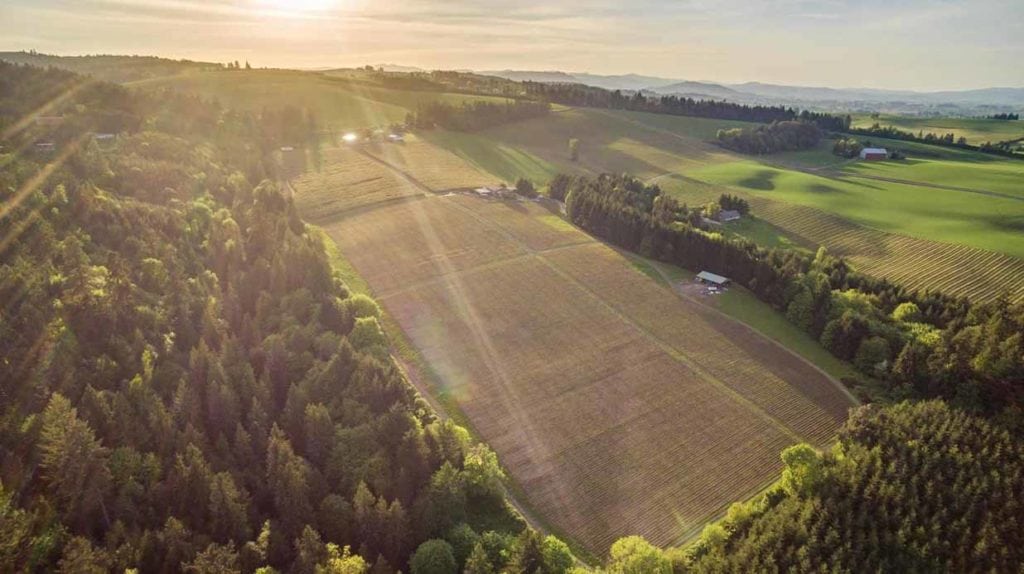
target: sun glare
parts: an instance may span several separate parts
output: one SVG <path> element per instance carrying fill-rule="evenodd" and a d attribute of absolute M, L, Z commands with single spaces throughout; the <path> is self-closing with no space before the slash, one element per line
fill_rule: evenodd
<path fill-rule="evenodd" d="M 283 13 L 303 14 L 313 12 L 322 12 L 334 7 L 338 2 L 338 0 L 257 0 L 261 6 Z"/>

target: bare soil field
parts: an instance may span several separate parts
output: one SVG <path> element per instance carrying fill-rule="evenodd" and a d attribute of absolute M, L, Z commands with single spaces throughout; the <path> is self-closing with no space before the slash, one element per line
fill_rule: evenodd
<path fill-rule="evenodd" d="M 323 167 L 318 171 L 309 171 L 293 180 L 293 187 L 303 190 L 296 198 L 298 207 L 310 221 L 315 222 L 330 218 L 346 211 L 379 203 L 422 194 L 421 190 L 378 162 L 355 149 L 347 147 L 326 148 L 322 151 Z"/>
<path fill-rule="evenodd" d="M 408 174 L 415 174 L 416 180 L 431 190 L 439 192 L 448 190 L 472 188 L 483 185 L 491 185 L 497 183 L 495 178 L 476 169 L 454 154 L 442 148 L 421 140 L 410 133 L 404 143 L 379 143 L 367 145 L 362 148 L 366 153 L 383 160 L 395 168 Z"/>
<path fill-rule="evenodd" d="M 600 555 L 619 537 L 637 533 L 662 546 L 682 541 L 736 500 L 747 498 L 779 476 L 781 448 L 802 441 L 826 446 L 854 402 L 819 370 L 713 310 L 683 299 L 635 269 L 623 256 L 560 219 L 556 213 L 536 202 L 489 200 L 470 195 L 426 194 L 402 201 L 388 202 L 335 215 L 321 224 L 436 375 L 434 392 L 452 397 L 479 436 L 494 448 L 531 508 L 558 532 Z M 406 172 L 400 177 L 422 191 L 429 187 Z"/>

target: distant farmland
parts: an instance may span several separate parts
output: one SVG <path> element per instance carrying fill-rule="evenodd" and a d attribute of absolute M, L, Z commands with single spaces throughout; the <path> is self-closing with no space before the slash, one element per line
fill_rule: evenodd
<path fill-rule="evenodd" d="M 653 180 L 691 206 L 715 200 L 723 192 L 743 195 L 752 201 L 754 215 L 774 226 L 748 225 L 739 227 L 753 239 L 769 245 L 798 244 L 812 250 L 821 244 L 846 257 L 860 270 L 917 288 L 941 288 L 949 293 L 988 301 L 1007 291 L 1016 300 L 1024 299 L 1024 190 L 1024 162 L 946 148 L 899 142 L 899 147 L 929 156 L 905 161 L 845 165 L 823 144 L 820 149 L 765 157 L 764 162 L 731 154 L 709 143 L 717 129 L 743 123 L 633 112 L 574 109 L 553 114 L 551 119 L 529 121 L 472 134 L 429 132 L 424 137 L 491 173 L 511 177 L 518 172 L 542 182 L 558 171 L 581 173 L 626 172 Z M 580 162 L 569 162 L 565 146 L 570 136 L 581 140 Z"/>
<path fill-rule="evenodd" d="M 228 72 L 220 71 L 196 71 L 178 75 L 135 82 L 131 86 L 168 88 L 195 93 L 235 108 L 255 110 L 293 106 L 308 109 L 316 114 L 317 119 L 324 128 L 339 130 L 378 126 L 404 121 L 407 113 L 428 102 L 441 101 L 457 105 L 465 101 L 505 101 L 499 98 L 428 91 L 416 91 L 393 89 L 367 82 L 310 72 L 286 70 L 249 70 Z"/>
<path fill-rule="evenodd" d="M 875 123 L 885 126 L 890 126 L 917 134 L 921 132 L 942 135 L 953 133 L 955 138 L 965 137 L 970 144 L 976 145 L 987 142 L 995 143 L 1024 137 L 1024 122 L 1019 120 L 1013 121 L 977 118 L 917 117 L 884 115 L 874 119 L 869 115 L 856 115 L 853 119 L 853 127 L 869 127 Z"/>
<path fill-rule="evenodd" d="M 629 261 L 535 203 L 490 201 L 468 196 L 423 195 L 339 214 L 319 220 L 438 377 L 433 391 L 453 398 L 474 428 L 499 454 L 531 506 L 555 528 L 596 553 L 603 553 L 617 537 L 638 533 L 663 546 L 693 533 L 732 502 L 750 495 L 778 476 L 780 449 L 802 440 L 825 446 L 853 404 L 847 394 L 810 365 L 714 311 L 683 300 L 636 270 Z M 315 202 L 304 201 L 305 187 L 300 181 L 296 189 L 304 209 L 315 209 Z M 330 193 L 316 187 L 308 192 L 327 202 Z M 418 174 L 410 157 L 400 170 Z M 427 158 L 430 149 L 420 149 L 416 155 Z"/>

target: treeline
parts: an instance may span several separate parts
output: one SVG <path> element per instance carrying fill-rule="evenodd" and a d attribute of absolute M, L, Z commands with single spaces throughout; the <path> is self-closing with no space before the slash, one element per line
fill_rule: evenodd
<path fill-rule="evenodd" d="M 782 451 L 784 466 L 781 480 L 753 502 L 733 504 L 722 521 L 707 526 L 698 540 L 685 548 L 662 551 L 635 537 L 621 540 L 612 549 L 610 571 L 667 574 L 702 573 L 798 572 L 1014 572 L 1024 563 L 1024 529 L 1020 528 L 1024 491 L 1024 450 L 1006 429 L 936 401 L 887 407 L 869 406 L 858 409 L 840 431 L 836 448 L 821 454 L 805 444 Z"/>
<path fill-rule="evenodd" d="M 550 112 L 550 105 L 546 103 L 520 100 L 512 100 L 501 104 L 481 101 L 464 102 L 460 107 L 441 102 L 431 102 L 422 106 L 414 113 L 410 113 L 406 121 L 407 125 L 423 129 L 438 127 L 456 131 L 474 131 L 522 120 L 544 116 Z"/>
<path fill-rule="evenodd" d="M 613 91 L 579 84 L 559 84 L 527 81 L 522 83 L 528 96 L 545 101 L 573 106 L 617 109 L 686 116 L 765 123 L 801 120 L 814 124 L 825 131 L 844 131 L 850 126 L 851 118 L 847 116 L 837 116 L 805 110 L 799 111 L 782 106 L 745 105 L 722 101 L 697 99 L 677 96 L 648 96 L 640 92 L 627 95 L 618 90 Z"/>
<path fill-rule="evenodd" d="M 883 126 L 876 123 L 867 128 L 851 128 L 846 131 L 852 134 L 879 137 L 941 146 L 957 148 L 1010 157 L 1022 157 L 1015 150 L 1014 142 L 1000 142 L 996 143 L 986 142 L 979 145 L 973 145 L 968 143 L 965 137 L 957 137 L 952 133 L 940 134 L 919 132 L 918 134 L 908 131 L 901 130 L 892 126 Z"/>
<path fill-rule="evenodd" d="M 717 141 L 723 147 L 745 154 L 762 155 L 785 151 L 793 151 L 809 149 L 815 147 L 821 141 L 821 131 L 815 124 L 802 121 L 782 121 L 760 126 L 717 130 Z"/>
<path fill-rule="evenodd" d="M 986 119 L 1001 120 L 1010 120 L 1012 121 L 1019 120 L 1019 114 L 1015 113 L 1000 113 L 987 116 L 986 115 Z"/>
<path fill-rule="evenodd" d="M 0 455 L 0 570 L 87 572 L 349 572 L 564 572 L 573 560 L 564 544 L 526 528 L 504 500 L 503 475 L 493 451 L 472 442 L 464 429 L 434 417 L 390 359 L 375 302 L 352 292 L 332 271 L 319 237 L 301 221 L 288 194 L 264 178 L 273 168 L 259 150 L 264 116 L 228 111 L 193 98 L 101 87 L 109 100 L 81 88 L 55 109 L 73 126 L 94 114 L 123 114 L 140 119 L 138 131 L 121 133 L 109 147 L 85 140 L 61 157 L 39 157 L 11 148 L 0 175 L 4 238 L 0 253 Z M 0 79 L 15 76 L 28 83 L 0 90 L 0 109 L 36 109 L 65 87 L 70 75 L 0 65 Z M 5 116 L 9 146 L 35 129 Z"/>
<path fill-rule="evenodd" d="M 1024 303 L 1012 305 L 1005 301 L 973 306 L 966 301 L 931 291 L 919 292 L 853 272 L 845 262 L 821 249 L 814 258 L 794 251 L 764 248 L 745 240 L 729 239 L 703 230 L 675 216 L 682 206 L 658 189 L 629 176 L 603 175 L 595 179 L 578 178 L 571 181 L 566 203 L 568 217 L 577 225 L 617 245 L 655 259 L 695 270 L 708 270 L 731 278 L 783 313 L 835 355 L 854 364 L 859 370 L 885 382 L 892 395 L 947 398 L 959 405 L 989 413 L 1003 413 L 1010 418 L 1024 403 Z"/>

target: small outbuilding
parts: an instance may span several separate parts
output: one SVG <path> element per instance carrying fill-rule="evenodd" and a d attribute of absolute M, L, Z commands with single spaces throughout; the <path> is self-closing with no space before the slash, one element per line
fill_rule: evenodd
<path fill-rule="evenodd" d="M 742 218 L 742 214 L 736 210 L 721 210 L 718 217 L 718 220 L 723 223 L 726 223 L 739 220 Z"/>
<path fill-rule="evenodd" d="M 730 284 L 732 282 L 729 278 L 713 273 L 705 271 L 701 271 L 697 276 L 697 279 L 704 284 L 714 285 L 720 287 L 724 287 Z"/>
<path fill-rule="evenodd" d="M 884 148 L 863 148 L 860 153 L 860 159 L 871 161 L 884 160 L 888 158 L 888 151 Z"/>

